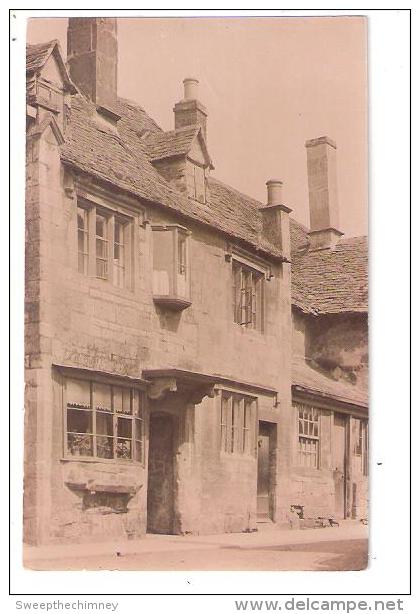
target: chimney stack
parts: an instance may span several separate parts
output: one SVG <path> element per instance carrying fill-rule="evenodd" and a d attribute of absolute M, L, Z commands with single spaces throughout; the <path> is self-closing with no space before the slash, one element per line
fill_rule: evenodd
<path fill-rule="evenodd" d="M 118 60 L 117 19 L 105 17 L 85 18 L 70 18 L 68 23 L 67 40 L 67 59 L 70 75 L 72 80 L 86 97 L 96 104 L 98 111 L 101 111 L 111 119 L 116 120 L 120 118 L 116 113 L 117 91 L 117 66 Z"/>
<path fill-rule="evenodd" d="M 311 249 L 321 249 L 334 247 L 343 234 L 339 229 L 339 212 L 336 165 L 336 143 L 326 135 L 315 139 L 309 140 L 305 143 L 307 151 L 307 164 L 309 199 L 310 217 L 310 228 L 309 237 Z"/>
<path fill-rule="evenodd" d="M 202 129 L 203 135 L 206 140 L 206 132 L 207 110 L 198 100 L 198 88 L 199 82 L 196 78 L 190 77 L 184 79 L 183 83 L 184 87 L 184 98 L 175 104 L 174 108 L 175 124 L 175 129 L 190 126 L 199 125 Z"/>
<path fill-rule="evenodd" d="M 271 179 L 266 182 L 267 190 L 267 205 L 259 210 L 262 216 L 263 228 L 262 233 L 265 238 L 280 249 L 287 260 L 290 260 L 290 222 L 289 215 L 292 210 L 283 204 L 283 198 L 282 194 L 283 182 L 277 179 Z"/>

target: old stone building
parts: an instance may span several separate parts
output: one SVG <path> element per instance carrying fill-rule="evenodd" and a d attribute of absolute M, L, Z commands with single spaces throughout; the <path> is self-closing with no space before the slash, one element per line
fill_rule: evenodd
<path fill-rule="evenodd" d="M 367 515 L 367 239 L 344 239 L 339 231 L 334 142 L 324 137 L 307 142 L 310 230 L 294 221 L 282 199 L 280 180 L 267 181 L 267 203 L 260 203 L 216 179 L 207 140 L 207 110 L 199 99 L 197 80 L 184 80 L 184 98 L 174 105 L 174 129 L 165 133 L 139 104 L 117 97 L 117 32 L 115 18 L 69 18 L 66 63 L 57 41 L 27 47 L 27 99 L 25 360 L 26 374 L 24 540 L 36 544 L 138 537 L 147 532 L 194 534 L 256 530 L 259 522 L 287 523 L 291 506 L 304 506 L 304 517 L 326 516 L 359 518 Z"/>

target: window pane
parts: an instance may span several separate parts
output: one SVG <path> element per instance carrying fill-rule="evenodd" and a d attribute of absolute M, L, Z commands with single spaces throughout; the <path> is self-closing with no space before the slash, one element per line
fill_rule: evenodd
<path fill-rule="evenodd" d="M 132 413 L 131 402 L 131 389 L 122 387 L 113 386 L 113 406 L 114 410 L 118 413 L 126 414 L 130 415 Z"/>
<path fill-rule="evenodd" d="M 84 435 L 72 433 L 67 433 L 67 451 L 73 456 L 93 456 L 93 435 Z"/>
<path fill-rule="evenodd" d="M 101 215 L 97 213 L 96 216 L 96 233 L 97 237 L 100 237 L 106 240 L 107 222 L 106 218 Z"/>
<path fill-rule="evenodd" d="M 115 284 L 119 287 L 124 287 L 125 266 L 124 243 L 124 227 L 122 223 L 115 219 L 114 228 L 114 279 Z"/>
<path fill-rule="evenodd" d="M 106 435 L 113 436 L 113 418 L 112 414 L 103 412 L 96 411 L 96 433 L 99 435 Z"/>
<path fill-rule="evenodd" d="M 133 415 L 141 418 L 143 415 L 143 396 L 141 392 L 137 390 L 133 389 Z"/>
<path fill-rule="evenodd" d="M 112 412 L 111 397 L 111 386 L 107 384 L 99 383 L 95 382 L 93 387 L 94 403 L 97 410 L 107 411 Z"/>
<path fill-rule="evenodd" d="M 129 440 L 118 439 L 117 442 L 116 446 L 117 458 L 127 459 L 131 459 L 132 457 L 132 442 L 133 441 Z"/>
<path fill-rule="evenodd" d="M 77 211 L 78 237 L 78 271 L 87 275 L 88 255 L 88 214 L 86 210 L 78 206 Z"/>
<path fill-rule="evenodd" d="M 155 295 L 166 296 L 173 294 L 175 292 L 174 271 L 174 244 L 175 232 L 172 230 L 153 230 L 153 290 Z"/>
<path fill-rule="evenodd" d="M 107 222 L 106 218 L 97 213 L 96 216 L 96 276 L 102 278 L 107 278 L 108 274 L 108 265 L 107 258 L 108 260 L 107 236 Z"/>
<path fill-rule="evenodd" d="M 96 447 L 97 457 L 110 459 L 114 458 L 113 443 L 113 438 L 109 437 L 97 436 L 96 439 Z"/>
<path fill-rule="evenodd" d="M 82 410 L 69 407 L 67 409 L 67 431 L 77 433 L 92 433 L 92 410 Z"/>
<path fill-rule="evenodd" d="M 67 395 L 67 404 L 76 407 L 91 407 L 90 385 L 89 381 L 74 379 L 67 379 L 66 387 Z"/>
<path fill-rule="evenodd" d="M 93 456 L 93 451 L 92 422 L 92 411 L 83 410 L 67 407 L 67 451 L 74 456 Z"/>
<path fill-rule="evenodd" d="M 118 417 L 117 422 L 117 436 L 120 437 L 128 438 L 132 438 L 132 420 L 126 418 Z"/>

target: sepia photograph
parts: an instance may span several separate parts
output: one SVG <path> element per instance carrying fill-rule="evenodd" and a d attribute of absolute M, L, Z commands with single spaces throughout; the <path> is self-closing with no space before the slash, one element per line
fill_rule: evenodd
<path fill-rule="evenodd" d="M 359 571 L 368 568 L 369 505 L 368 330 L 368 171 L 367 18 L 363 16 L 239 17 L 160 17 L 64 16 L 31 18 L 27 22 L 26 61 L 25 344 L 24 478 L 23 493 L 23 565 L 27 570 L 238 571 Z"/>

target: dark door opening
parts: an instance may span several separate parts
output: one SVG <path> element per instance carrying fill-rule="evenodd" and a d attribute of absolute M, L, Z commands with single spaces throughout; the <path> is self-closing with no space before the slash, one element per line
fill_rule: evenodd
<path fill-rule="evenodd" d="M 334 414 L 333 439 L 333 468 L 335 495 L 335 513 L 338 518 L 345 518 L 346 486 L 347 471 L 346 464 L 347 457 L 346 450 L 346 418 L 339 414 Z"/>
<path fill-rule="evenodd" d="M 273 452 L 275 446 L 274 443 L 275 425 L 267 422 L 259 421 L 258 446 L 258 464 L 257 487 L 257 520 L 261 522 L 272 520 L 273 518 L 274 497 L 273 486 L 274 457 Z"/>
<path fill-rule="evenodd" d="M 147 502 L 147 531 L 151 533 L 172 534 L 174 529 L 174 422 L 172 417 L 168 415 L 155 415 L 150 416 L 149 433 L 148 483 Z"/>

